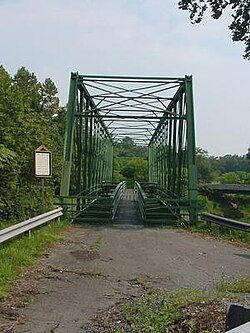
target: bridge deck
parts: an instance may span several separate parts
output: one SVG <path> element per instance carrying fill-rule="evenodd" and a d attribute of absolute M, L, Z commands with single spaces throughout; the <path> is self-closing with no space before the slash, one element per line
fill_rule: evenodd
<path fill-rule="evenodd" d="M 136 192 L 132 189 L 126 189 L 123 194 L 120 201 L 117 211 L 114 223 L 115 222 L 116 225 L 138 225 L 142 224 L 142 220 L 141 215 L 139 209 L 138 200 L 138 196 Z"/>
<path fill-rule="evenodd" d="M 250 185 L 242 184 L 205 184 L 205 188 L 217 192 L 243 194 L 250 194 Z"/>

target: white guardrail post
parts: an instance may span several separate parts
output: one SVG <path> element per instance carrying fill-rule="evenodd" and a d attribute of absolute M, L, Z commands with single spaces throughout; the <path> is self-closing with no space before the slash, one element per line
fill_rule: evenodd
<path fill-rule="evenodd" d="M 59 208 L 53 210 L 37 216 L 16 224 L 4 229 L 0 230 L 0 243 L 1 243 L 14 237 L 32 229 L 47 222 L 59 217 L 63 215 L 62 208 L 63 207 L 59 207 Z"/>

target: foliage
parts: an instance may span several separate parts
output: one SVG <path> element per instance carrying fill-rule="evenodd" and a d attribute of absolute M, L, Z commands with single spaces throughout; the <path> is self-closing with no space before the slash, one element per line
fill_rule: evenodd
<path fill-rule="evenodd" d="M 135 143 L 131 137 L 127 136 L 125 136 L 121 141 L 116 143 L 115 146 L 117 154 L 120 157 L 128 157 L 130 158 L 134 157 L 143 158 L 147 158 L 147 148 L 146 146 L 142 146 L 135 144 Z"/>
<path fill-rule="evenodd" d="M 227 155 L 218 157 L 209 155 L 207 151 L 198 147 L 196 151 L 198 181 L 200 184 L 213 182 L 243 184 L 249 184 L 250 167 L 249 162 L 245 156 L 232 155 L 228 154 Z M 128 137 L 124 137 L 120 142 L 116 143 L 115 149 L 114 178 L 119 181 L 127 179 L 130 180 L 147 181 L 148 178 L 147 173 L 147 147 L 143 146 L 139 146 L 135 144 L 132 138 Z"/>
<path fill-rule="evenodd" d="M 42 144 L 52 151 L 53 159 L 53 178 L 45 180 L 46 188 L 46 208 L 50 208 L 53 205 L 54 187 L 58 184 L 61 167 L 62 143 L 62 131 L 60 123 L 64 117 L 59 118 L 63 113 L 59 106 L 59 101 L 56 96 L 57 92 L 57 88 L 51 79 L 46 79 L 42 84 L 38 81 L 34 73 L 31 73 L 22 66 L 12 78 L 2 66 L 0 66 L 0 165 L 1 171 L 0 184 L 2 190 L 0 194 L 0 221 L 12 219 L 23 219 L 39 213 L 41 205 L 40 193 L 41 191 L 40 181 L 35 179 L 33 169 L 33 151 Z"/>
<path fill-rule="evenodd" d="M 191 231 L 200 233 L 204 235 L 210 235 L 210 236 L 218 238 L 223 239 L 240 244 L 244 245 L 245 246 L 249 246 L 250 242 L 250 234 L 246 232 L 236 230 L 224 227 L 219 226 L 214 224 L 210 224 L 205 222 L 202 222 L 192 227 Z"/>
<path fill-rule="evenodd" d="M 50 223 L 50 224 L 34 230 L 31 234 L 30 238 L 25 235 L 6 242 L 1 245 L 0 254 L 0 298 L 6 297 L 13 283 L 22 272 L 22 270 L 25 266 L 29 266 L 35 263 L 37 257 L 41 255 L 46 248 L 50 245 L 58 242 L 62 240 L 60 233 L 64 228 L 68 226 L 68 222 L 65 221 L 57 222 L 58 221 Z"/>
<path fill-rule="evenodd" d="M 211 156 L 206 151 L 201 148 L 197 148 L 196 151 L 197 160 L 198 180 L 200 185 L 211 182 L 225 184 L 250 184 L 250 167 L 249 162 L 245 156 L 231 155 L 227 155 L 219 157 Z M 203 210 L 213 214 L 227 217 L 243 221 L 249 221 L 250 212 L 249 205 L 249 197 L 241 195 L 231 194 L 216 195 L 212 193 L 207 192 L 207 197 L 200 196 L 199 199 Z"/>
<path fill-rule="evenodd" d="M 218 203 L 213 200 L 212 200 L 206 196 L 200 195 L 198 197 L 199 202 L 201 207 L 200 207 L 202 211 L 205 211 L 215 215 L 223 215 L 223 212 L 221 208 Z"/>
<path fill-rule="evenodd" d="M 140 182 L 144 182 L 148 180 L 148 164 L 146 159 L 147 155 L 147 147 L 143 146 L 136 145 L 131 137 L 125 136 L 121 141 L 116 143 L 115 148 L 114 179 L 119 181 L 126 180 L 136 180 Z"/>
<path fill-rule="evenodd" d="M 244 156 L 232 155 L 227 154 L 223 156 L 215 158 L 216 157 L 212 157 L 211 160 L 212 165 L 217 169 L 219 173 L 223 174 L 224 173 L 241 171 L 250 172 L 250 168 L 249 164 L 247 160 Z"/>
<path fill-rule="evenodd" d="M 119 181 L 124 181 L 125 179 L 125 178 L 121 173 L 122 166 L 122 162 L 118 157 L 116 153 L 114 155 L 114 165 L 113 176 L 114 180 L 118 181 L 121 182 Z"/>
<path fill-rule="evenodd" d="M 222 184 L 249 184 L 250 186 L 250 172 L 239 171 L 237 172 L 231 172 L 225 173 L 220 176 L 216 178 L 216 182 L 217 181 Z"/>
<path fill-rule="evenodd" d="M 249 1 L 235 0 L 180 0 L 178 4 L 180 9 L 188 10 L 190 14 L 190 18 L 192 23 L 200 23 L 202 20 L 204 14 L 208 8 L 211 10 L 211 16 L 215 19 L 219 19 L 227 7 L 233 11 L 232 16 L 232 21 L 228 28 L 231 30 L 233 41 L 242 41 L 245 45 L 245 49 L 244 58 L 250 60 L 250 5 Z"/>
<path fill-rule="evenodd" d="M 250 293 L 250 277 L 242 278 L 241 279 L 237 278 L 231 281 L 229 281 L 228 277 L 223 274 L 222 274 L 221 278 L 217 284 L 216 285 L 216 290 L 223 293 L 227 292 L 234 293 Z"/>
<path fill-rule="evenodd" d="M 217 157 L 213 156 L 209 156 L 208 152 L 201 148 L 197 148 L 196 151 L 198 182 L 203 183 L 215 182 L 233 184 L 249 184 L 250 166 L 248 160 L 244 156 L 232 155 L 228 154 L 223 156 Z"/>
<path fill-rule="evenodd" d="M 214 169 L 210 159 L 208 155 L 208 152 L 201 148 L 197 148 L 196 151 L 197 170 L 198 178 L 198 182 L 201 183 L 208 183 L 212 181 L 217 174 L 217 171 Z"/>
<path fill-rule="evenodd" d="M 98 252 L 100 249 L 102 241 L 102 238 L 100 237 L 98 237 L 94 242 L 90 244 L 89 249 L 91 252 Z"/>
<path fill-rule="evenodd" d="M 250 163 L 250 148 L 249 146 L 248 151 L 246 155 L 246 157 L 249 161 Z"/>
<path fill-rule="evenodd" d="M 16 186 L 17 174 L 16 169 L 17 171 L 16 155 L 12 150 L 8 149 L 2 144 L 0 144 L 0 170 L 1 174 L 0 181 L 0 188 L 4 190 L 4 193 L 0 194 L 0 215 L 7 217 L 11 214 L 13 199 L 15 196 Z"/>
<path fill-rule="evenodd" d="M 219 281 L 220 285 L 211 290 L 187 290 L 167 291 L 159 292 L 151 288 L 147 293 L 124 304 L 119 305 L 106 313 L 100 318 L 98 317 L 97 321 L 92 323 L 91 329 L 94 323 L 95 331 L 101 331 L 117 333 L 123 333 L 127 332 L 136 333 L 146 332 L 163 333 L 167 332 L 172 333 L 219 333 L 224 331 L 226 312 L 226 303 L 230 300 L 239 299 L 238 295 L 232 294 L 230 288 L 233 288 L 233 283 L 228 285 L 223 276 L 223 281 Z M 234 292 L 240 290 L 246 290 L 245 286 L 241 289 L 231 290 Z M 245 282 L 237 281 L 236 283 L 245 285 Z M 220 288 L 223 284 L 223 288 Z"/>
<path fill-rule="evenodd" d="M 130 160 L 126 160 L 122 162 L 122 166 L 121 173 L 124 178 L 128 180 L 135 180 L 139 182 L 146 182 L 148 178 L 148 168 L 147 161 L 143 159 L 139 158 L 133 158 Z"/>

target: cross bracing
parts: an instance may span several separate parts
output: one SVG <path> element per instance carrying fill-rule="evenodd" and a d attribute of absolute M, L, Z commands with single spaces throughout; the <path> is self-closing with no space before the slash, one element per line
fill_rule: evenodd
<path fill-rule="evenodd" d="M 185 210 L 190 219 L 196 219 L 197 210 L 196 205 L 197 197 L 194 120 L 193 108 L 192 77 L 188 76 L 179 78 L 99 76 L 87 75 L 80 75 L 72 72 L 71 77 L 68 106 L 63 169 L 61 187 L 61 197 L 87 195 L 99 188 L 102 182 L 113 181 L 113 145 L 127 136 L 131 137 L 136 144 L 148 146 L 149 182 L 155 184 L 155 194 L 165 200 L 176 200 L 176 206 L 174 210 L 177 214 Z"/>

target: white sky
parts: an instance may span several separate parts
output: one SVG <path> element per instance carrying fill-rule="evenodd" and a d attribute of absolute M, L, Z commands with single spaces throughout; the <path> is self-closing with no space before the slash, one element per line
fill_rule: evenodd
<path fill-rule="evenodd" d="M 221 20 L 216 21 L 208 17 L 199 25 L 192 25 L 187 12 L 177 9 L 178 0 L 31 0 L 0 0 L 0 62 L 12 76 L 22 66 L 35 73 L 40 81 L 48 77 L 54 80 L 58 88 L 61 104 L 65 104 L 67 100 L 69 77 L 71 71 L 77 71 L 81 74 L 96 74 L 159 76 L 182 76 L 192 73 L 194 80 L 194 87 L 197 146 L 204 148 L 212 155 L 236 154 L 244 155 L 250 145 L 250 108 L 249 104 L 250 92 L 250 62 L 242 59 L 243 45 L 231 42 L 231 36 L 227 27 L 230 21 L 230 15 L 228 11 Z"/>

